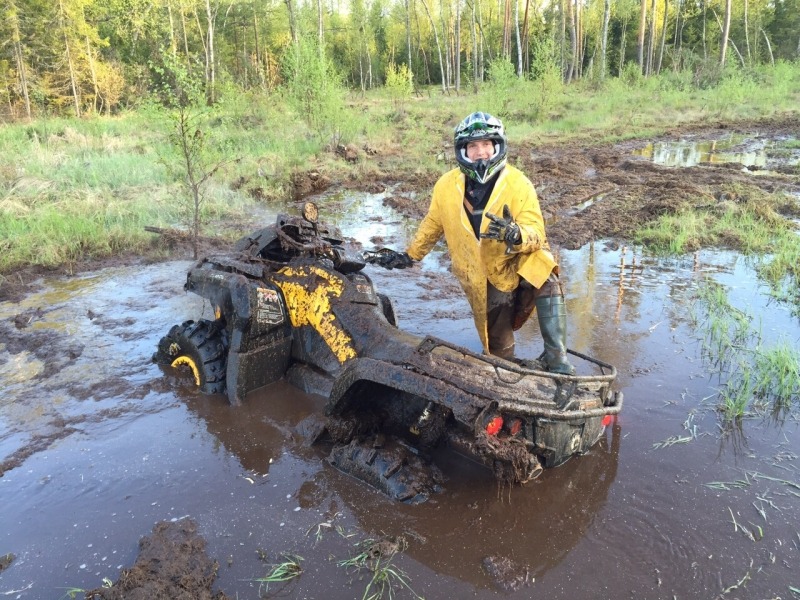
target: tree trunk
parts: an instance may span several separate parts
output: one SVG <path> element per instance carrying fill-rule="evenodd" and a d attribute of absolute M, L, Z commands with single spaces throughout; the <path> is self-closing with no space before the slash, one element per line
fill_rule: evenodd
<path fill-rule="evenodd" d="M 373 79 L 372 64 L 371 55 L 369 50 L 369 46 L 367 43 L 366 48 L 367 61 L 368 69 L 368 85 L 369 89 L 373 89 Z"/>
<path fill-rule="evenodd" d="M 215 57 L 215 48 L 214 50 L 216 7 L 212 11 L 211 0 L 206 0 L 205 4 L 206 10 L 207 23 L 206 36 L 207 40 L 206 47 L 206 98 L 209 105 L 213 105 L 216 100 L 215 86 L 216 82 Z"/>
<path fill-rule="evenodd" d="M 461 33 L 460 29 L 461 11 L 461 0 L 456 0 L 455 31 L 454 38 L 455 36 L 454 46 L 455 68 L 455 88 L 456 92 L 460 92 L 460 84 L 461 54 L 460 41 Z"/>
<path fill-rule="evenodd" d="M 421 0 L 424 8 L 429 19 L 433 30 L 438 53 L 441 76 L 442 93 L 447 93 L 444 65 L 442 56 L 441 47 L 437 30 L 426 1 L 425 0 Z"/>
<path fill-rule="evenodd" d="M 701 0 L 702 11 L 702 38 L 703 54 L 704 60 L 708 60 L 707 44 L 706 40 L 707 36 L 706 17 L 707 19 L 707 7 L 706 0 Z"/>
<path fill-rule="evenodd" d="M 610 0 L 604 0 L 604 7 L 601 37 L 601 50 L 600 73 L 600 78 L 601 80 L 605 79 L 607 69 L 606 64 L 607 45 L 608 37 L 608 31 L 610 18 L 611 6 Z"/>
<path fill-rule="evenodd" d="M 412 64 L 412 54 L 411 35 L 410 12 L 410 4 L 409 0 L 405 0 L 406 17 L 405 21 L 406 29 L 407 57 L 407 65 L 410 73 L 413 73 Z"/>
<path fill-rule="evenodd" d="M 529 72 L 530 68 L 529 45 L 529 10 L 530 0 L 525 0 L 525 7 L 523 19 L 522 38 L 523 68 L 525 72 Z"/>
<path fill-rule="evenodd" d="M 185 14 L 183 8 L 181 8 L 181 18 L 183 39 L 185 56 L 186 61 L 187 65 L 187 72 L 191 74 L 191 63 L 188 44 L 188 37 Z"/>
<path fill-rule="evenodd" d="M 647 50 L 646 70 L 644 75 L 649 76 L 653 74 L 653 60 L 656 31 L 656 0 L 651 0 L 649 24 L 649 32 Z"/>
<path fill-rule="evenodd" d="M 265 82 L 265 75 L 262 67 L 260 49 L 258 31 L 258 23 L 257 14 L 254 10 L 253 15 L 253 25 L 252 23 L 254 38 L 254 52 L 258 79 L 261 86 L 263 86 Z"/>
<path fill-rule="evenodd" d="M 99 95 L 99 89 L 96 71 L 92 55 L 91 47 L 89 39 L 87 35 L 86 39 L 87 55 L 88 66 L 89 65 L 93 88 L 92 109 L 96 114 L 98 111 L 97 102 Z"/>
<path fill-rule="evenodd" d="M 569 11 L 568 18 L 570 30 L 570 63 L 568 71 L 567 81 L 570 81 L 577 76 L 576 69 L 576 58 L 578 54 L 577 26 L 576 7 L 571 0 L 568 0 Z"/>
<path fill-rule="evenodd" d="M 576 40 L 577 40 L 575 61 L 576 67 L 576 73 L 575 78 L 578 79 L 583 76 L 583 64 L 584 60 L 586 39 L 584 33 L 583 4 L 582 0 L 575 0 L 575 4 L 574 11 L 576 23 Z"/>
<path fill-rule="evenodd" d="M 81 117 L 81 113 L 79 89 L 75 67 L 73 62 L 69 39 L 67 31 L 66 17 L 62 0 L 59 0 L 59 23 L 62 30 L 65 46 L 65 57 L 68 68 L 69 77 L 76 117 Z"/>
<path fill-rule="evenodd" d="M 519 23 L 519 0 L 514 0 L 514 11 L 515 31 L 517 51 L 517 74 L 520 79 L 522 79 L 523 75 L 522 54 L 521 39 Z"/>
<path fill-rule="evenodd" d="M 287 8 L 289 21 L 290 33 L 291 39 L 294 44 L 297 44 L 298 40 L 297 24 L 295 12 L 293 2 L 292 0 L 285 0 Z"/>
<path fill-rule="evenodd" d="M 19 28 L 19 21 L 15 4 L 10 4 L 10 9 L 7 14 L 11 22 L 12 32 L 12 42 L 14 57 L 17 67 L 17 72 L 19 77 L 20 87 L 25 104 L 26 116 L 30 120 L 32 116 L 29 91 L 25 66 L 23 50 L 21 42 L 21 36 Z"/>
<path fill-rule="evenodd" d="M 659 51 L 656 69 L 656 74 L 659 74 L 661 70 L 665 47 L 667 24 L 667 19 L 669 4 L 669 0 L 664 0 L 664 13 L 662 21 L 662 28 L 659 46 Z"/>
<path fill-rule="evenodd" d="M 510 59 L 510 47 L 511 25 L 511 0 L 504 0 L 503 28 L 502 29 L 502 56 L 506 59 Z"/>
<path fill-rule="evenodd" d="M 728 45 L 728 40 L 730 32 L 731 12 L 732 4 L 732 0 L 726 0 L 725 11 L 722 35 L 720 55 L 720 66 L 725 67 L 727 49 Z"/>
<path fill-rule="evenodd" d="M 479 77 L 478 54 L 478 46 L 476 28 L 476 2 L 472 1 L 471 20 L 471 34 L 473 57 L 473 92 L 477 94 L 479 89 L 478 83 Z"/>
<path fill-rule="evenodd" d="M 647 20 L 647 8 L 646 4 L 647 0 L 640 0 L 641 2 L 640 19 L 637 44 L 638 64 L 640 72 L 645 73 L 644 43 Z"/>
<path fill-rule="evenodd" d="M 480 0 L 474 0 L 476 4 L 476 9 L 478 17 L 478 24 L 480 33 L 479 40 L 479 47 L 480 51 L 479 56 L 479 78 L 482 83 L 484 80 L 485 68 L 485 43 L 481 9 L 480 8 Z"/>
<path fill-rule="evenodd" d="M 747 56 L 748 64 L 752 64 L 752 57 L 750 45 L 749 34 L 749 20 L 748 16 L 749 8 L 749 0 L 744 0 L 744 28 L 746 48 L 746 52 Z"/>
<path fill-rule="evenodd" d="M 566 81 L 568 67 L 566 60 L 566 20 L 567 22 L 565 7 L 570 0 L 560 0 L 558 5 L 559 15 L 559 24 L 560 28 L 559 33 L 559 40 L 560 62 L 562 80 Z"/>
<path fill-rule="evenodd" d="M 622 32 L 620 42 L 619 64 L 618 69 L 618 76 L 622 75 L 625 63 L 626 33 L 627 35 L 627 19 L 623 19 L 622 26 Z"/>
<path fill-rule="evenodd" d="M 447 89 L 452 88 L 451 49 L 449 30 L 445 18 L 445 13 L 444 0 L 440 0 L 440 13 L 441 25 L 445 51 L 444 58 L 445 73 L 443 73 L 443 79 L 445 80 Z"/>
<path fill-rule="evenodd" d="M 170 36 L 170 47 L 173 57 L 177 55 L 177 45 L 175 33 L 174 22 L 171 4 L 167 3 L 167 7 L 169 23 Z"/>
<path fill-rule="evenodd" d="M 774 57 L 772 51 L 771 44 L 767 35 L 764 29 L 762 27 L 761 31 L 766 42 L 770 58 L 771 65 L 774 66 Z M 800 44 L 798 48 L 800 51 Z"/>

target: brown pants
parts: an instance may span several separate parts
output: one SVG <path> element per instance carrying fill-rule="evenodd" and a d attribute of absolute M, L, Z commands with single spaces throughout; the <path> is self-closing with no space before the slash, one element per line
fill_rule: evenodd
<path fill-rule="evenodd" d="M 539 289 L 535 288 L 524 279 L 520 279 L 520 285 L 514 290 L 510 292 L 502 292 L 487 281 L 487 322 L 489 349 L 490 354 L 505 358 L 513 358 L 515 346 L 514 332 L 525 323 L 535 308 L 535 300 L 540 297 L 561 296 L 563 293 L 557 276 L 552 272 L 547 281 Z"/>

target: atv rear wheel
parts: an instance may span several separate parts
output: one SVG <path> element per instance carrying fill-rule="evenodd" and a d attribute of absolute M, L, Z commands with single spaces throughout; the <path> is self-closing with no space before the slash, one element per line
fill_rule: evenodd
<path fill-rule="evenodd" d="M 187 321 L 180 325 L 176 325 L 160 340 L 157 351 L 153 357 L 153 361 L 162 365 L 168 365 L 174 368 L 188 368 L 201 392 L 209 394 L 224 393 L 226 389 L 225 377 L 226 369 L 227 347 L 225 331 L 218 322 L 200 320 L 196 321 Z"/>

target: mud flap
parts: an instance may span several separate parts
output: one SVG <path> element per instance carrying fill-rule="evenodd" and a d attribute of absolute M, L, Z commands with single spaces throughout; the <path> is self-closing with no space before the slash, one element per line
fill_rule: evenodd
<path fill-rule="evenodd" d="M 383 439 L 382 435 L 360 441 L 356 438 L 348 444 L 335 447 L 328 458 L 328 462 L 339 470 L 365 482 L 393 499 L 410 504 L 418 504 L 426 501 L 432 493 L 438 492 L 441 488 L 438 481 L 442 478 L 434 466 L 426 462 L 409 448 L 394 438 Z"/>

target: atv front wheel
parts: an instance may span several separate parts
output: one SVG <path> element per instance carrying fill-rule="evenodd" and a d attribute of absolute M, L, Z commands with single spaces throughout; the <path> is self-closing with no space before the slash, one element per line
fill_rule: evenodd
<path fill-rule="evenodd" d="M 187 321 L 180 325 L 176 325 L 160 340 L 157 351 L 153 356 L 153 361 L 159 364 L 176 368 L 188 368 L 194 376 L 195 382 L 201 392 L 209 394 L 224 393 L 226 389 L 225 381 L 227 350 L 225 331 L 218 323 L 206 320 Z"/>

